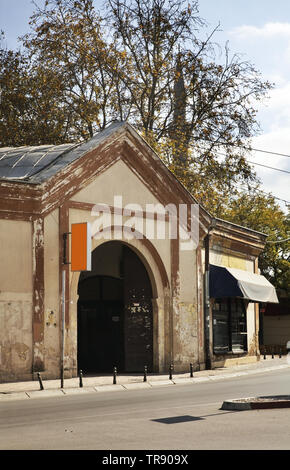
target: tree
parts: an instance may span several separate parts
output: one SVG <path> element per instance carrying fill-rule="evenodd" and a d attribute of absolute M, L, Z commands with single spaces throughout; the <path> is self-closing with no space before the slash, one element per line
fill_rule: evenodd
<path fill-rule="evenodd" d="M 18 121 L 25 109 L 25 93 L 23 93 L 23 70 L 24 66 L 21 55 L 17 53 L 0 48 L 0 106 L 1 116 L 0 123 L 1 141 L 2 145 L 10 145 L 15 142 L 11 137 L 13 135 L 15 139 L 15 132 Z M 4 38 L 3 32 L 1 37 Z"/>
<path fill-rule="evenodd" d="M 212 40 L 215 30 L 202 42 L 197 36 L 204 23 L 198 16 L 198 1 L 188 2 L 181 0 L 150 0 L 145 3 L 141 0 L 107 0 L 110 28 L 115 32 L 116 48 L 124 57 L 124 62 L 114 72 L 127 91 L 131 105 L 130 119 L 141 131 L 182 183 L 192 192 L 205 207 L 220 210 L 218 201 L 224 200 L 231 193 L 237 182 L 250 183 L 256 180 L 255 175 L 245 158 L 245 145 L 250 146 L 250 139 L 258 130 L 254 103 L 262 99 L 271 87 L 269 82 L 263 81 L 253 65 L 240 59 L 238 55 L 230 56 L 228 47 L 225 48 L 224 60 L 222 64 L 216 62 L 216 53 Z M 224 154 L 221 159 L 218 151 Z"/>
<path fill-rule="evenodd" d="M 27 90 L 20 93 L 26 97 L 26 106 L 15 116 L 20 128 L 19 140 L 35 142 L 50 138 L 57 143 L 66 140 L 86 139 L 116 119 L 128 120 L 139 129 L 179 179 L 199 200 L 205 207 L 220 212 L 228 196 L 234 189 L 237 182 L 254 182 L 256 177 L 246 160 L 244 148 L 258 128 L 253 102 L 263 98 L 271 85 L 263 81 L 253 66 L 234 55 L 231 59 L 227 47 L 223 64 L 217 63 L 212 39 L 215 30 L 203 41 L 197 37 L 204 24 L 198 14 L 198 2 L 181 0 L 107 0 L 108 18 L 106 22 L 95 11 L 92 0 L 46 0 L 44 7 L 38 7 L 30 20 L 31 32 L 22 39 L 26 67 L 14 76 L 14 81 Z M 43 132 L 29 132 L 31 120 L 42 124 Z M 9 140 L 9 124 L 2 140 Z"/>
<path fill-rule="evenodd" d="M 241 192 L 238 197 L 234 197 L 230 200 L 226 209 L 223 214 L 225 219 L 237 224 L 259 231 L 268 235 L 265 247 L 259 258 L 259 265 L 261 272 L 277 288 L 278 294 L 289 295 L 290 277 L 290 218 L 280 208 L 273 197 L 273 196 L 263 193 L 259 189 L 248 192 Z"/>
<path fill-rule="evenodd" d="M 146 2 L 139 0 L 134 0 L 130 2 L 118 0 L 108 0 L 107 4 L 109 21 L 109 25 L 113 32 L 116 40 L 116 48 L 124 55 L 124 63 L 114 71 L 125 85 L 134 109 L 132 115 L 135 125 L 141 125 L 146 135 L 155 131 L 158 140 L 164 131 L 173 114 L 172 89 L 177 74 L 175 61 L 178 47 L 187 40 L 195 27 L 202 24 L 201 20 L 197 17 L 197 1 L 193 2 L 191 6 L 182 0 L 150 0 Z"/>
<path fill-rule="evenodd" d="M 62 87 L 61 74 L 44 68 L 39 65 L 32 69 L 28 56 L 18 51 L 14 52 L 1 47 L 0 52 L 0 88 L 1 92 L 0 109 L 0 146 L 38 145 L 42 143 L 51 144 L 57 144 L 66 141 L 68 135 L 69 121 L 62 111 L 62 105 L 61 101 Z"/>
<path fill-rule="evenodd" d="M 61 75 L 61 97 L 63 114 L 70 123 L 69 135 L 73 140 L 91 137 L 97 132 L 103 129 L 115 118 L 126 119 L 128 113 L 126 109 L 127 104 L 123 86 L 112 72 L 122 57 L 114 48 L 114 44 L 105 40 L 106 33 L 102 25 L 102 21 L 94 9 L 92 0 L 75 1 L 71 0 L 46 0 L 44 7 L 37 7 L 36 11 L 30 20 L 31 32 L 22 38 L 23 43 L 31 62 L 31 69 L 36 71 L 39 67 L 51 74 Z M 111 73 L 107 73 L 109 64 Z"/>
<path fill-rule="evenodd" d="M 95 11 L 92 0 L 46 0 L 44 7 L 38 7 L 30 20 L 31 32 L 22 39 L 24 50 L 30 61 L 31 72 L 35 74 L 40 66 L 51 81 L 51 75 L 60 76 L 58 87 L 62 99 L 63 123 L 69 122 L 69 130 L 72 139 L 87 138 L 103 128 L 114 119 L 128 120 L 140 130 L 153 147 L 157 148 L 168 165 L 189 188 L 194 187 L 193 174 L 207 173 L 207 167 L 216 172 L 219 161 L 215 151 L 223 145 L 225 166 L 228 182 L 234 176 L 244 181 L 254 175 L 243 157 L 243 146 L 258 129 L 253 103 L 263 98 L 271 85 L 263 81 L 252 65 L 242 61 L 235 55 L 231 58 L 226 47 L 223 65 L 217 62 L 215 49 L 212 42 L 215 30 L 203 41 L 198 38 L 199 32 L 205 24 L 198 14 L 198 2 L 194 0 L 190 3 L 184 0 L 106 0 L 107 12 L 106 21 Z M 216 176 L 224 179 L 224 171 Z M 235 147 L 228 145 L 234 143 Z"/>

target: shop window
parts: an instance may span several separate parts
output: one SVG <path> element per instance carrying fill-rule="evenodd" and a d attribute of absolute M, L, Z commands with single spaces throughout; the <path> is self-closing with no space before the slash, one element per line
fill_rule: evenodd
<path fill-rule="evenodd" d="M 236 353 L 241 353 L 247 351 L 247 332 L 246 309 L 243 299 L 216 299 L 213 306 L 213 339 L 214 353 L 219 354 L 231 352 Z"/>
<path fill-rule="evenodd" d="M 247 351 L 247 330 L 246 311 L 244 301 L 240 299 L 231 299 L 231 306 L 230 304 L 231 309 L 230 313 L 231 315 L 231 324 L 232 346 L 232 352 L 242 352 Z"/>

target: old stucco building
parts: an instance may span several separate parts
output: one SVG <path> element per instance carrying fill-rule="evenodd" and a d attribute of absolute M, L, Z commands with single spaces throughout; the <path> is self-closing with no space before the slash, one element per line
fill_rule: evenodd
<path fill-rule="evenodd" d="M 136 372 L 148 366 L 149 371 L 164 372 L 173 363 L 175 372 L 187 370 L 190 362 L 197 369 L 223 364 L 229 361 L 255 361 L 259 356 L 258 334 L 259 318 L 256 301 L 276 301 L 272 286 L 258 273 L 257 259 L 265 244 L 265 235 L 213 218 L 200 206 L 195 221 L 195 243 L 192 249 L 183 249 L 179 230 L 174 238 L 170 233 L 171 214 L 167 207 L 196 206 L 196 201 L 175 178 L 137 132 L 128 123 L 115 123 L 85 143 L 78 144 L 0 149 L 0 377 L 2 381 L 30 379 L 40 370 L 45 378 L 59 378 L 62 347 L 64 343 L 64 368 L 66 377 L 76 376 L 80 368 L 86 373 L 110 372 L 116 365 L 119 371 Z M 83 272 L 72 271 L 70 263 L 71 225 L 86 221 L 95 229 L 99 214 L 95 205 L 106 205 L 107 211 L 101 231 L 94 231 L 92 238 L 92 270 Z M 144 221 L 145 205 L 148 225 L 160 218 L 160 207 L 167 208 L 161 217 L 166 236 L 146 237 Z M 62 296 L 64 292 L 64 320 L 62 320 Z M 246 287 L 252 284 L 258 288 L 248 292 Z M 221 291 L 216 280 L 223 279 Z"/>

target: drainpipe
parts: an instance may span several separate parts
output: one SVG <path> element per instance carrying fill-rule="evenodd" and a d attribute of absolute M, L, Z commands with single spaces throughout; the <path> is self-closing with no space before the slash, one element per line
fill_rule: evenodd
<path fill-rule="evenodd" d="M 207 370 L 212 370 L 212 355 L 210 342 L 211 338 L 211 332 L 212 328 L 210 314 L 210 304 L 209 281 L 209 268 L 210 262 L 209 264 L 210 241 L 210 233 L 212 229 L 215 225 L 215 221 L 213 218 L 212 223 L 204 240 L 205 254 L 205 263 L 204 286 L 204 327 L 205 349 L 205 365 Z"/>

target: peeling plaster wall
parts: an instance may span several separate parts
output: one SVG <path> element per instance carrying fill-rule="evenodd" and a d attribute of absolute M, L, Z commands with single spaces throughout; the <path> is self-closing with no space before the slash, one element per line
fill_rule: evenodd
<path fill-rule="evenodd" d="M 146 204 L 156 205 L 160 203 L 156 198 L 146 187 L 137 176 L 123 161 L 119 160 L 104 172 L 97 176 L 94 181 L 90 183 L 87 187 L 75 194 L 72 200 L 83 203 L 100 204 L 106 204 L 110 206 L 114 206 L 114 196 L 122 196 L 122 206 L 124 207 L 130 204 L 138 204 L 145 212 Z M 170 272 L 170 258 L 168 255 L 168 243 L 164 240 L 152 240 L 161 256 L 167 270 Z M 116 225 L 120 225 L 120 221 L 125 222 L 130 218 L 112 214 L 111 219 L 112 224 Z M 146 224 L 140 224 L 141 232 L 145 233 Z M 92 216 L 89 221 L 93 224 L 97 216 Z M 80 211 L 80 215 L 85 211 Z"/>
<path fill-rule="evenodd" d="M 174 371 L 182 371 L 189 370 L 189 364 L 193 363 L 197 369 L 199 363 L 198 350 L 198 325 L 197 290 L 196 267 L 196 250 L 184 250 L 180 249 L 179 254 L 179 280 L 177 293 L 177 297 L 174 302 L 175 306 L 174 337 L 173 351 L 174 353 Z"/>
<path fill-rule="evenodd" d="M 31 378 L 32 354 L 32 228 L 30 222 L 4 220 L 0 219 L 0 277 L 0 380 L 5 381 L 9 381 L 22 378 L 25 379 Z"/>
<path fill-rule="evenodd" d="M 220 266 L 239 269 L 244 270 L 251 272 L 254 272 L 254 267 L 253 260 L 251 260 L 233 255 L 227 253 L 227 254 L 217 251 L 211 250 L 210 253 L 210 264 L 214 264 Z"/>
<path fill-rule="evenodd" d="M 58 376 L 60 372 L 60 326 L 61 322 L 60 311 L 59 276 L 59 221 L 58 210 L 55 210 L 45 218 L 44 223 L 44 289 L 45 293 L 44 298 L 44 360 L 46 377 L 51 377 Z"/>
<path fill-rule="evenodd" d="M 198 332 L 197 301 L 196 262 L 196 250 L 188 251 L 179 250 L 177 243 L 179 266 L 173 267 L 172 263 L 171 242 L 168 238 L 164 240 L 155 238 L 150 241 L 157 251 L 166 269 L 168 277 L 171 281 L 171 287 L 173 295 L 171 308 L 166 295 L 162 294 L 161 298 L 155 299 L 153 305 L 155 330 L 158 324 L 158 332 L 155 343 L 158 350 L 158 368 L 167 370 L 170 354 L 176 370 L 187 370 L 190 362 L 198 364 Z M 147 204 L 154 204 L 153 213 L 159 202 L 138 177 L 123 161 L 118 161 L 85 188 L 75 195 L 72 199 L 81 203 L 87 202 L 92 204 L 103 203 L 114 206 L 114 196 L 121 196 L 123 209 L 127 204 L 137 204 L 145 210 Z M 89 211 L 70 209 L 70 224 L 83 221 L 89 221 L 93 224 L 94 220 Z M 119 225 L 124 225 L 130 217 L 118 215 L 116 220 L 112 214 L 111 223 L 118 219 Z M 70 337 L 69 342 L 71 350 L 75 352 L 76 346 L 73 333 Z M 72 316 L 71 333 L 76 327 L 76 312 Z M 140 232 L 145 233 L 145 225 L 137 225 Z M 168 310 L 165 314 L 167 321 L 164 317 L 164 301 Z M 71 311 L 76 311 L 75 306 L 70 304 Z M 137 239 L 136 243 L 140 245 L 141 253 L 143 248 Z M 168 222 L 166 222 L 166 232 L 168 235 Z M 176 274 L 172 271 L 177 269 Z"/>
<path fill-rule="evenodd" d="M 121 196 L 123 209 L 127 204 L 137 204 L 145 211 L 147 203 L 154 205 L 151 212 L 155 211 L 159 202 L 156 198 L 141 181 L 137 175 L 122 161 L 118 161 L 103 173 L 96 177 L 94 181 L 74 196 L 72 200 L 81 203 L 89 203 L 94 204 L 103 203 L 113 207 L 115 201 L 113 196 Z M 170 352 L 172 341 L 171 322 L 169 318 L 172 313 L 169 288 L 163 289 L 161 280 L 157 278 L 160 274 L 152 256 L 140 239 L 128 240 L 123 237 L 123 241 L 136 250 L 142 256 L 142 260 L 152 272 L 152 282 L 159 286 L 154 294 L 153 305 L 154 355 L 154 370 L 166 370 L 170 360 Z M 77 320 L 76 293 L 77 284 L 74 280 L 78 273 L 71 274 L 71 285 L 73 285 L 70 301 L 70 327 L 67 340 L 67 357 L 75 357 L 77 348 L 76 337 Z M 149 241 L 157 252 L 165 268 L 167 277 L 171 279 L 171 241 L 167 239 L 155 239 Z M 93 227 L 96 216 L 92 216 L 91 211 L 78 209 L 69 209 L 69 223 L 90 221 Z M 112 214 L 109 224 L 123 226 L 131 219 L 127 216 Z M 138 224 L 137 230 L 146 235 L 145 224 Z M 93 239 L 93 248 L 107 240 Z M 168 233 L 168 222 L 165 221 L 166 233 Z"/>
<path fill-rule="evenodd" d="M 123 205 L 130 203 L 140 204 L 142 206 L 146 203 L 158 203 L 158 200 L 154 196 L 142 183 L 136 174 L 129 168 L 127 164 L 120 160 L 118 160 L 104 172 L 97 176 L 96 179 L 83 189 L 73 196 L 73 201 L 89 202 L 94 204 L 103 203 L 113 205 L 115 195 L 122 195 L 123 199 Z"/>
<path fill-rule="evenodd" d="M 163 368 L 167 370 L 170 354 L 176 370 L 187 370 L 190 362 L 198 363 L 198 329 L 197 306 L 196 257 L 196 250 L 188 251 L 179 250 L 178 257 L 180 263 L 178 268 L 172 266 L 171 242 L 168 238 L 164 240 L 155 238 L 150 241 L 157 251 L 165 267 L 168 277 L 171 281 L 173 290 L 172 307 L 170 307 L 167 297 L 169 293 L 162 293 L 159 299 L 154 299 L 153 306 L 155 331 L 158 327 L 158 332 L 155 342 L 155 352 L 158 348 L 158 361 L 155 357 L 159 370 Z M 144 211 L 147 203 L 156 206 L 159 202 L 138 177 L 121 159 L 114 164 L 86 187 L 73 196 L 72 200 L 80 204 L 85 203 L 114 205 L 114 196 L 121 196 L 123 209 L 127 204 L 138 204 Z M 71 299 L 70 304 L 70 329 L 67 342 L 67 355 L 71 358 L 76 355 L 76 308 L 75 301 Z M 95 217 L 88 210 L 70 209 L 69 224 L 88 221 L 94 226 Z M 124 225 L 130 218 L 126 216 L 111 214 L 110 220 L 113 225 L 117 219 L 119 225 Z M 138 224 L 138 229 L 141 233 L 145 233 L 145 225 Z M 134 240 L 142 252 L 143 248 L 138 240 Z M 164 307 L 165 303 L 167 311 L 164 318 Z M 176 275 L 172 272 L 174 268 L 178 269 Z M 168 235 L 168 222 L 166 222 L 166 232 Z M 171 319 L 166 320 L 170 315 L 172 315 Z M 176 277 L 174 282 L 172 276 Z"/>
<path fill-rule="evenodd" d="M 141 240 L 135 239 L 130 241 L 123 239 L 125 243 L 138 253 L 147 268 L 150 267 L 151 275 L 149 274 L 150 279 L 156 284 L 157 288 L 152 299 L 153 309 L 154 351 L 154 370 L 164 371 L 168 367 L 164 365 L 169 363 L 170 336 L 168 320 L 167 319 L 170 313 L 170 295 L 169 288 L 164 289 L 162 285 L 162 281 L 155 262 L 150 253 L 143 245 Z M 70 321 L 69 328 L 66 333 L 66 367 L 76 373 L 77 341 L 77 290 L 79 273 L 70 273 L 70 287 L 69 312 Z M 70 223 L 87 222 L 93 222 L 89 211 L 70 209 Z M 170 257 L 170 241 L 158 240 L 156 243 L 156 249 L 162 243 L 163 249 L 167 244 L 167 256 Z M 98 240 L 92 239 L 92 250 L 106 241 L 103 239 Z M 112 267 L 106 266 L 99 271 L 103 274 L 112 274 Z M 162 262 L 166 261 L 162 258 Z"/>
<path fill-rule="evenodd" d="M 0 223 L 0 380 L 31 377 L 32 371 L 44 371 L 46 377 L 59 377 L 61 341 L 60 300 L 60 270 L 65 271 L 66 299 L 65 334 L 65 376 L 77 374 L 77 290 L 79 273 L 71 273 L 68 265 L 62 265 L 63 246 L 61 237 L 64 232 L 69 232 L 71 223 L 90 221 L 93 225 L 95 218 L 91 212 L 94 204 L 116 205 L 114 196 L 121 196 L 123 208 L 129 204 L 138 205 L 145 209 L 146 204 L 152 204 L 151 211 L 155 215 L 159 201 L 191 204 L 193 200 L 133 130 L 126 125 L 115 134 L 106 133 L 96 138 L 96 149 L 89 145 L 87 153 L 77 158 L 77 150 L 69 165 L 65 158 L 61 165 L 49 166 L 40 179 L 44 183 L 38 186 L 6 182 L 2 187 L 1 200 L 2 218 Z M 176 371 L 187 370 L 190 361 L 197 367 L 204 362 L 203 272 L 202 261 L 203 253 L 200 245 L 197 253 L 180 250 L 179 240 L 161 239 L 155 238 L 151 240 L 123 240 L 138 254 L 146 267 L 153 286 L 154 368 L 156 372 L 167 371 L 172 360 Z M 215 244 L 209 262 L 253 271 L 255 258 L 263 248 L 263 238 L 254 235 L 246 229 L 235 227 L 223 221 L 218 221 L 212 240 Z M 257 314 L 255 322 L 251 304 L 248 310 L 249 353 L 256 350 L 258 325 Z M 121 227 L 130 223 L 130 217 L 119 211 L 114 210 L 110 224 Z M 200 214 L 200 234 L 206 234 L 212 218 L 202 210 Z M 139 226 L 140 219 L 136 218 L 138 231 L 144 234 L 144 226 Z M 93 239 L 93 249 L 105 241 Z M 165 227 L 168 235 L 168 216 Z"/>
<path fill-rule="evenodd" d="M 258 332 L 256 332 L 255 319 L 255 304 L 253 303 L 249 303 L 247 309 L 247 331 L 248 351 L 248 355 L 255 355 L 257 354 L 258 342 Z"/>

